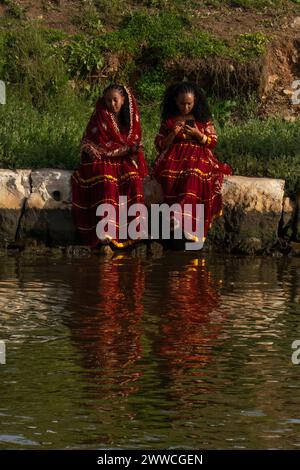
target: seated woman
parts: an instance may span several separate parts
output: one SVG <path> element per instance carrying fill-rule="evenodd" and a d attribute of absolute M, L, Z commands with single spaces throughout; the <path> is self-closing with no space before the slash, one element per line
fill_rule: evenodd
<path fill-rule="evenodd" d="M 156 137 L 155 142 L 159 155 L 154 163 L 153 176 L 161 183 L 164 194 L 165 202 L 169 204 L 178 203 L 182 206 L 182 213 L 184 204 L 190 204 L 192 208 L 190 215 L 192 219 L 191 223 L 194 233 L 195 225 L 198 221 L 195 209 L 196 204 L 204 204 L 204 240 L 214 218 L 222 213 L 221 185 L 223 180 L 223 175 L 231 175 L 232 171 L 229 165 L 219 162 L 211 151 L 217 145 L 217 137 L 205 95 L 202 89 L 194 83 L 188 82 L 182 82 L 171 86 L 167 90 L 164 97 L 162 113 L 162 121 L 159 133 Z M 185 229 L 186 238 L 192 238 Z"/>
<path fill-rule="evenodd" d="M 78 170 L 73 173 L 72 178 L 73 213 L 75 223 L 78 229 L 83 244 L 95 247 L 100 243 L 112 242 L 117 248 L 123 248 L 133 244 L 136 240 L 120 239 L 118 235 L 119 221 L 119 196 L 126 196 L 128 205 L 144 202 L 142 180 L 147 174 L 147 167 L 141 147 L 141 130 L 139 113 L 136 102 L 129 89 L 117 84 L 112 84 L 105 89 L 102 97 L 98 99 L 95 110 L 90 119 L 82 139 L 80 148 L 81 158 L 81 163 Z M 114 240 L 107 236 L 100 241 L 95 230 L 100 219 L 96 214 L 96 208 L 103 203 L 109 203 L 113 205 L 116 211 L 116 236 Z"/>

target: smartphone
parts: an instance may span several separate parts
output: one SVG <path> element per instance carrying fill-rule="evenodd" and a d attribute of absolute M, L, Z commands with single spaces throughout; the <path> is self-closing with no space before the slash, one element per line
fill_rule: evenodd
<path fill-rule="evenodd" d="M 187 125 L 191 127 L 195 127 L 195 120 L 191 119 L 190 120 L 186 120 L 185 123 L 185 125 Z"/>

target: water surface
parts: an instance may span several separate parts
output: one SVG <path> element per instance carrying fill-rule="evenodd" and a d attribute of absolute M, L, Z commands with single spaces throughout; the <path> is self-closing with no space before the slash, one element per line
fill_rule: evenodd
<path fill-rule="evenodd" d="M 291 363 L 291 343 L 300 337 L 300 259 L 205 257 L 200 254 L 172 252 L 156 260 L 120 256 L 108 261 L 96 256 L 81 259 L 8 257 L 0 257 L 0 338 L 6 342 L 7 364 L 0 367 L 0 449 L 98 449 L 102 448 L 149 449 L 296 449 L 300 447 L 300 367 Z"/>

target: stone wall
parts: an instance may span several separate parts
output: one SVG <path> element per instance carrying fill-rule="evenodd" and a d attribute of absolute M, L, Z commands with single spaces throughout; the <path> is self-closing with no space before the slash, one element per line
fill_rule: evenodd
<path fill-rule="evenodd" d="M 0 172 L 0 246 L 5 247 L 15 244 L 25 244 L 31 240 L 38 240 L 49 246 L 65 246 L 78 244 L 78 237 L 72 220 L 71 209 L 71 191 L 70 182 L 71 172 L 57 169 L 25 170 L 2 170 Z M 300 196 L 295 204 L 284 196 L 284 180 L 265 178 L 234 176 L 225 177 L 222 190 L 224 206 L 223 216 L 215 221 L 209 235 L 207 244 L 211 246 L 222 247 L 229 251 L 248 252 L 258 252 L 265 251 L 273 247 L 278 242 L 278 229 L 291 226 L 295 221 L 300 235 L 300 213 L 299 208 Z"/>

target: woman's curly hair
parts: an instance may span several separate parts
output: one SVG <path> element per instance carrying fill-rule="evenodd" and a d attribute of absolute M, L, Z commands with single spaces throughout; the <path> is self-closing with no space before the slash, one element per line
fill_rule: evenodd
<path fill-rule="evenodd" d="M 211 118 L 211 114 L 208 103 L 206 95 L 203 89 L 193 82 L 183 81 L 174 84 L 168 87 L 165 93 L 162 105 L 162 119 L 165 120 L 176 115 L 181 114 L 176 104 L 176 99 L 180 94 L 187 93 L 192 93 L 195 99 L 195 103 L 192 112 L 196 120 L 200 122 L 205 122 Z"/>

